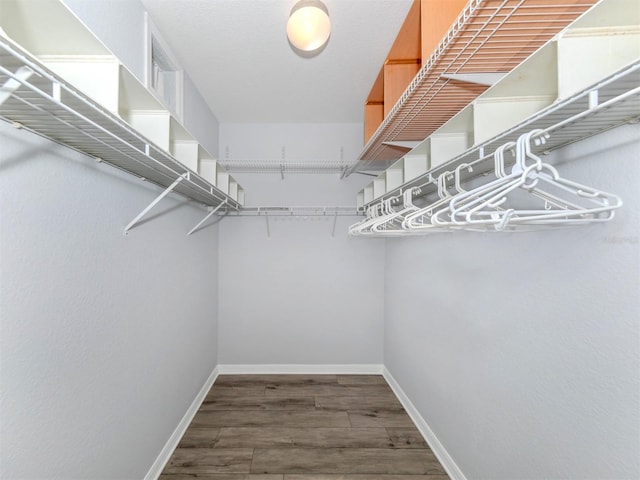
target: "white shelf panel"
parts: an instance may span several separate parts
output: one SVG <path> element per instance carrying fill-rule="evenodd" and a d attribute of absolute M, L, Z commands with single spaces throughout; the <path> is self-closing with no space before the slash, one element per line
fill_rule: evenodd
<path fill-rule="evenodd" d="M 376 178 L 373 183 L 373 194 L 374 198 L 376 198 L 382 196 L 387 191 L 386 188 L 386 182 L 385 173 L 383 173 L 380 177 Z"/>
<path fill-rule="evenodd" d="M 0 0 L 0 26 L 11 39 L 35 55 L 106 55 L 110 53 L 106 47 L 91 33 L 84 26 L 70 10 L 59 0 Z"/>
<path fill-rule="evenodd" d="M 76 89 L 81 91 L 110 112 L 117 114 L 119 109 L 119 100 L 120 66 L 118 61 L 113 55 L 45 55 L 37 57 L 41 63 Z"/>
<path fill-rule="evenodd" d="M 386 171 L 386 191 L 390 191 L 394 190 L 399 187 L 404 183 L 404 159 L 401 159 L 393 165 L 388 169 Z"/>
<path fill-rule="evenodd" d="M 368 185 L 363 189 L 363 200 L 365 205 L 369 203 L 374 199 L 373 192 L 373 183 L 372 183 Z"/>
<path fill-rule="evenodd" d="M 198 172 L 202 177 L 213 185 L 217 184 L 216 183 L 216 179 L 217 175 L 218 165 L 217 161 L 207 152 L 200 146 L 199 152 L 198 165 Z"/>
<path fill-rule="evenodd" d="M 430 139 L 428 139 L 420 145 L 425 148 L 417 147 L 423 151 L 419 152 L 411 151 L 413 152 L 404 156 L 404 182 L 410 181 L 426 173 L 430 168 Z"/>
<path fill-rule="evenodd" d="M 633 26 L 589 28 L 574 28 L 564 33 L 558 40 L 558 98 L 565 98 L 586 87 L 601 78 L 637 59 L 640 55 L 640 25 Z M 583 56 L 588 52 L 589 61 L 585 62 Z"/>
<path fill-rule="evenodd" d="M 216 185 L 218 189 L 226 195 L 229 193 L 230 177 L 229 173 L 224 171 L 218 171 L 216 179 Z"/>
<path fill-rule="evenodd" d="M 187 174 L 187 178 L 176 187 L 175 191 L 195 201 L 210 206 L 215 206 L 226 200 L 231 208 L 239 208 L 239 204 L 196 173 L 183 165 L 165 150 L 138 132 L 117 116 L 72 87 L 13 42 L 0 37 L 0 86 L 12 79 L 21 84 L 0 106 L 0 115 L 3 119 L 20 125 L 31 131 L 89 155 L 123 170 L 167 188 L 181 175 Z M 35 73 L 26 80 L 17 78 L 16 73 L 22 67 L 29 67 Z"/>
<path fill-rule="evenodd" d="M 237 200 L 241 207 L 245 205 L 245 193 L 244 189 L 240 186 L 238 186 L 237 199 Z"/>

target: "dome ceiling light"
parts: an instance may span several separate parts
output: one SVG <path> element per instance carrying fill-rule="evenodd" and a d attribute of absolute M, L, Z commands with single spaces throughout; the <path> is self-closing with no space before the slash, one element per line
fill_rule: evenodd
<path fill-rule="evenodd" d="M 299 0 L 292 8 L 287 25 L 287 36 L 290 44 L 296 53 L 305 57 L 309 57 L 317 55 L 324 49 L 330 36 L 331 30 L 331 25 L 328 10 L 324 3 L 319 0 Z"/>

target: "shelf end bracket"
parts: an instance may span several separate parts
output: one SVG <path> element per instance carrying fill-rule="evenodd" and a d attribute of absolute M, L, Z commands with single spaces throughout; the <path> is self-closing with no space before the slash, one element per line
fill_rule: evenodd
<path fill-rule="evenodd" d="M 440 78 L 446 79 L 460 81 L 482 85 L 489 86 L 493 85 L 506 75 L 506 72 L 479 72 L 477 73 L 460 73 L 442 74 Z"/>
<path fill-rule="evenodd" d="M 179 177 L 168 187 L 154 200 L 139 214 L 125 227 L 124 231 L 124 235 L 128 235 L 129 230 L 131 230 L 148 212 L 177 186 L 180 182 L 186 178 L 188 174 L 184 173 Z"/>
<path fill-rule="evenodd" d="M 2 86 L 0 86 L 0 106 L 11 96 L 13 92 L 17 90 L 22 84 L 25 81 L 34 74 L 33 70 L 26 66 L 21 66 L 15 73 L 13 77 L 6 80 Z"/>
<path fill-rule="evenodd" d="M 216 213 L 223 207 L 228 204 L 226 199 L 216 207 L 210 212 L 194 227 L 187 234 L 187 236 L 189 236 L 194 232 L 212 216 Z"/>

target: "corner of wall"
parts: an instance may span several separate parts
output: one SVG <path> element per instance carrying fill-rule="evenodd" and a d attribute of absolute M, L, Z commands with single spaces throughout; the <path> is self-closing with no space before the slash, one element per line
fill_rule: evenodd
<path fill-rule="evenodd" d="M 390 372 L 384 365 L 383 367 L 383 376 L 399 400 L 425 440 L 445 470 L 452 480 L 466 480 L 466 476 L 458 466 L 451 455 L 447 451 L 430 427 Z"/>
<path fill-rule="evenodd" d="M 219 374 L 218 367 L 216 366 L 196 396 L 183 417 L 169 438 L 156 459 L 145 476 L 143 480 L 157 480 L 168 462 L 170 458 L 193 419 Z"/>

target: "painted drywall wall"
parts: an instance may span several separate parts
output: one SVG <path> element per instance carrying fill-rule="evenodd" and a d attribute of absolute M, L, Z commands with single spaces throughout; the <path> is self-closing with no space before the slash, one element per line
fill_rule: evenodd
<path fill-rule="evenodd" d="M 216 365 L 217 350 L 217 227 L 211 225 L 187 237 L 187 233 L 207 212 L 177 196 L 169 195 L 126 237 L 122 228 L 160 193 L 161 189 L 51 142 L 0 123 L 0 261 L 0 479 L 142 479 Z"/>
<path fill-rule="evenodd" d="M 363 124 L 359 123 L 335 124 L 318 123 L 314 124 L 305 123 L 295 124 L 268 124 L 250 123 L 244 124 L 224 123 L 220 125 L 219 150 L 219 158 L 222 163 L 241 164 L 251 163 L 256 164 L 311 164 L 315 165 L 330 164 L 352 164 L 357 158 L 362 148 Z"/>
<path fill-rule="evenodd" d="M 501 234 L 460 233 L 387 240 L 386 261 L 384 362 L 468 479 L 508 480 L 553 478 L 588 479 L 631 479 L 640 478 L 640 296 L 640 246 L 638 186 L 640 182 L 640 125 L 628 125 L 563 149 L 551 155 L 564 177 L 621 195 L 626 204 L 612 223 L 545 232 Z"/>
<path fill-rule="evenodd" d="M 146 46 L 145 29 L 145 10 L 140 0 L 119 0 L 115 2 L 111 0 L 61 0 L 139 80 L 144 81 L 145 71 Z"/>
<path fill-rule="evenodd" d="M 208 107 L 204 99 L 191 80 L 189 76 L 185 73 L 183 80 L 184 82 L 184 96 L 183 100 L 184 126 L 190 133 L 214 158 L 219 148 L 218 140 L 219 126 L 217 119 Z"/>
<path fill-rule="evenodd" d="M 384 242 L 349 238 L 346 233 L 348 225 L 357 221 L 358 217 L 339 217 L 332 237 L 334 217 L 274 217 L 269 220 L 269 237 L 265 217 L 225 218 L 220 224 L 219 256 L 219 332 L 219 364 L 296 364 L 311 365 L 380 364 L 382 360 L 383 330 Z M 309 174 L 288 175 L 282 180 L 279 174 L 237 174 L 238 181 L 247 189 L 249 205 L 355 205 L 355 194 L 370 178 L 354 176 L 342 181 L 337 175 Z"/>

